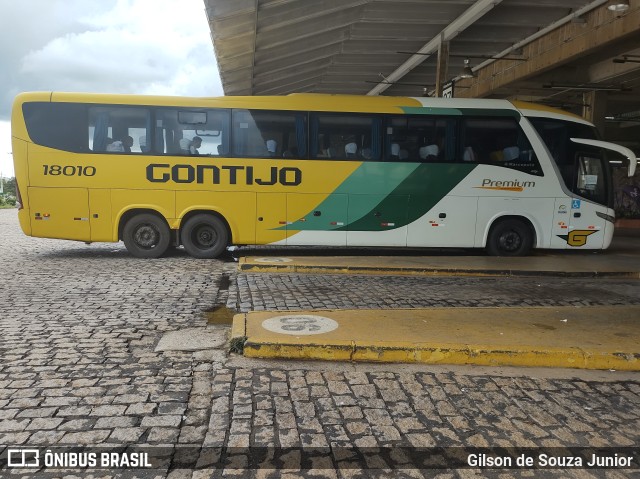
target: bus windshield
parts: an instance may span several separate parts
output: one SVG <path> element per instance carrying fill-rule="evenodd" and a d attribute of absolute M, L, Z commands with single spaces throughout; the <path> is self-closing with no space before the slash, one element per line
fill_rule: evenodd
<path fill-rule="evenodd" d="M 611 177 L 608 164 L 601 148 L 572 141 L 571 138 L 579 138 L 589 140 L 598 140 L 597 130 L 592 126 L 580 123 L 548 118 L 529 118 L 532 124 L 542 139 L 556 164 L 568 189 L 575 194 L 600 204 L 609 205 L 612 201 L 612 194 L 610 185 Z"/>
<path fill-rule="evenodd" d="M 571 142 L 569 138 L 580 138 L 598 140 L 597 130 L 593 127 L 589 125 L 561 120 L 546 118 L 528 118 L 544 142 L 552 156 L 558 166 L 569 164 L 573 165 L 576 151 L 580 146 Z"/>

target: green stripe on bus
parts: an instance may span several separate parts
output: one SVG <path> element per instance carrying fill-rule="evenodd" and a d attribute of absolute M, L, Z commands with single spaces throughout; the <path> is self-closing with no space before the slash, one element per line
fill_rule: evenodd
<path fill-rule="evenodd" d="M 342 230 L 346 226 L 347 216 L 345 209 L 345 196 L 362 195 L 364 201 L 358 202 L 358 207 L 349 206 L 350 221 L 355 221 L 367 214 L 379 203 L 381 198 L 385 198 L 395 190 L 409 177 L 413 174 L 420 165 L 419 163 L 399 163 L 365 162 L 357 169 L 322 202 L 305 215 L 305 222 L 296 221 L 286 226 L 287 230 L 313 230 L 317 231 L 334 230 Z M 344 218 L 344 225 L 331 225 L 327 223 L 327 218 Z M 312 214 L 315 210 L 322 211 L 322 216 L 316 216 Z"/>
<path fill-rule="evenodd" d="M 413 163 L 365 163 L 320 204 L 316 206 L 306 215 L 304 221 L 296 221 L 280 229 L 295 231 L 382 231 L 403 227 L 424 215 L 440 201 L 478 165 L 473 164 Z M 342 224 L 328 224 L 326 218 L 343 218 Z M 312 215 L 315 210 L 322 211 L 321 217 Z"/>
<path fill-rule="evenodd" d="M 432 164 L 426 163 L 421 165 L 389 195 L 371 209 L 368 213 L 358 220 L 351 222 L 341 230 L 358 231 L 381 231 L 403 227 L 424 215 L 440 201 L 478 165 L 472 164 Z"/>

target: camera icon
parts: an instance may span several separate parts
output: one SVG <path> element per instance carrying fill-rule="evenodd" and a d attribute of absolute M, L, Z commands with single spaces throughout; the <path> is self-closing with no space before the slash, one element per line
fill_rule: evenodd
<path fill-rule="evenodd" d="M 37 468 L 40 466 L 39 453 L 39 449 L 7 449 L 7 467 L 26 468 Z"/>

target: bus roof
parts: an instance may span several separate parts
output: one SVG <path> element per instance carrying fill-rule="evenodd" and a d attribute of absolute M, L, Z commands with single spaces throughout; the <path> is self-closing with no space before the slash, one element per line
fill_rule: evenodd
<path fill-rule="evenodd" d="M 573 121 L 593 126 L 593 124 L 580 116 L 560 109 L 534 103 L 519 101 L 513 101 L 512 103 L 525 117 L 542 117 L 564 119 L 562 120 Z"/>
<path fill-rule="evenodd" d="M 493 109 L 514 110 L 527 117 L 550 117 L 592 125 L 579 116 L 562 110 L 534 103 L 496 99 L 409 97 L 350 95 L 308 93 L 295 93 L 284 96 L 244 96 L 198 97 L 158 96 L 140 95 L 84 93 L 50 92 L 20 93 L 15 100 L 16 104 L 29 101 L 71 102 L 105 104 L 173 106 L 178 107 L 245 108 L 374 113 L 400 113 L 418 108 L 451 109 Z"/>

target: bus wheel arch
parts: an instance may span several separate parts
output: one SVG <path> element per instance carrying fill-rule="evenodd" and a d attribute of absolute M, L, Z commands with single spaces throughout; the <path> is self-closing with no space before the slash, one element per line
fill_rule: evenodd
<path fill-rule="evenodd" d="M 522 216 L 504 216 L 496 219 L 490 226 L 486 243 L 486 249 L 488 253 L 493 256 L 525 256 L 529 254 L 536 243 L 536 234 L 535 229 L 530 220 Z"/>
<path fill-rule="evenodd" d="M 232 236 L 230 227 L 225 218 L 216 212 L 204 210 L 197 210 L 189 212 L 182 220 L 180 230 L 180 239 L 184 248 L 189 255 L 196 258 L 205 259 L 212 259 L 221 255 L 230 244 Z"/>
<path fill-rule="evenodd" d="M 169 247 L 171 240 L 171 231 L 169 226 L 164 217 L 154 210 L 141 209 L 130 210 L 123 214 L 119 222 L 118 232 L 119 238 L 123 240 L 129 253 L 138 258 L 157 258 L 163 255 Z"/>

